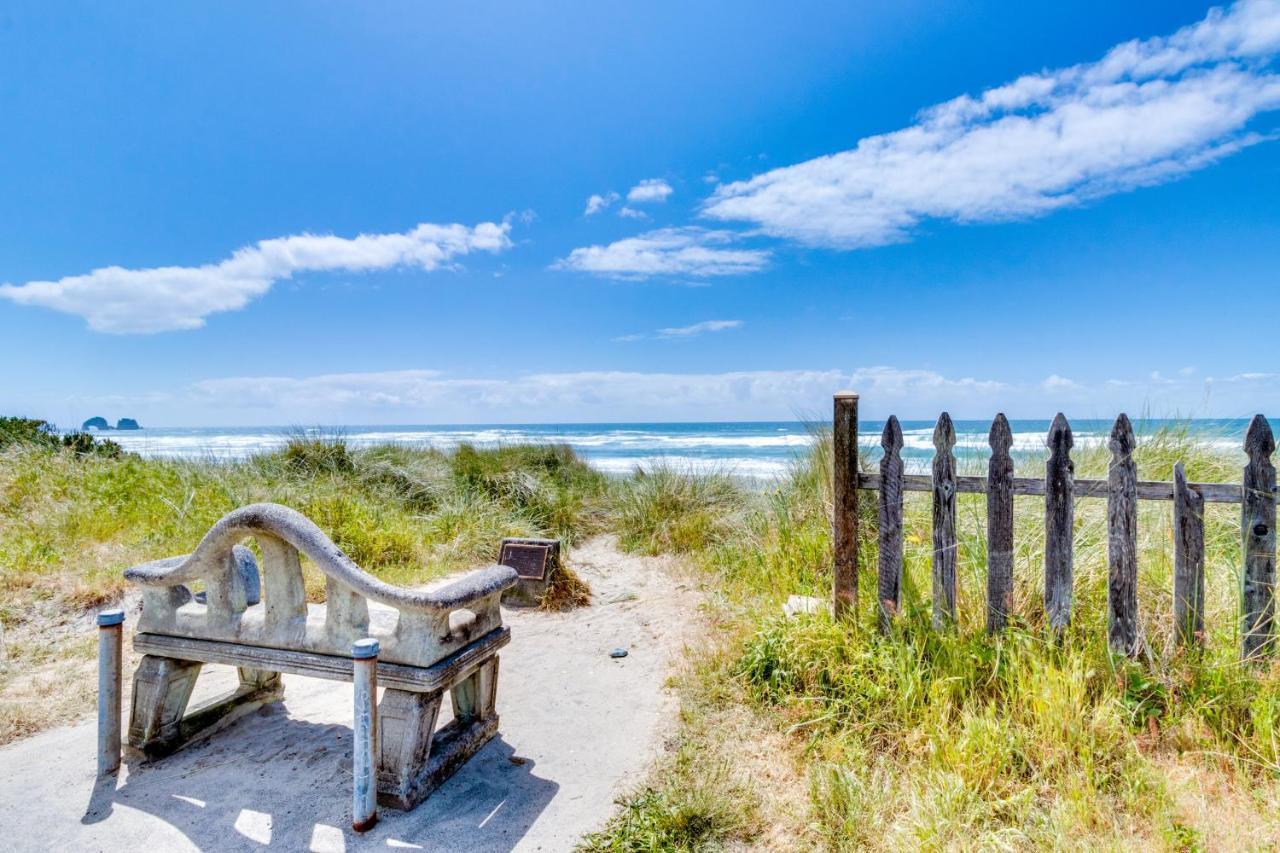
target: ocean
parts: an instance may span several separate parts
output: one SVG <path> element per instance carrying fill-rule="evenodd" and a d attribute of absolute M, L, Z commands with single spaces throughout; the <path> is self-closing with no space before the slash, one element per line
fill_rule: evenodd
<path fill-rule="evenodd" d="M 522 443 L 567 443 L 594 467 L 609 474 L 625 474 L 639 468 L 661 463 L 703 472 L 714 471 L 763 481 L 783 475 L 812 442 L 813 426 L 797 421 L 775 422 L 633 423 L 592 424 L 340 426 L 302 430 L 296 427 L 146 428 L 136 431 L 102 433 L 128 450 L 147 457 L 234 460 L 279 447 L 298 432 L 343 436 L 353 449 L 387 442 L 419 447 L 449 449 L 465 442 L 482 448 Z M 910 471 L 926 471 L 933 454 L 933 421 L 903 421 L 904 461 Z M 1248 420 L 1181 420 L 1199 439 L 1239 453 Z M 989 421 L 956 420 L 957 442 L 955 453 L 962 464 L 986 459 Z M 1012 420 L 1015 458 L 1042 456 L 1049 420 Z M 1104 442 L 1112 423 L 1091 420 L 1072 423 L 1076 448 Z M 880 456 L 879 437 L 884 421 L 861 422 L 859 446 L 871 459 Z M 1161 420 L 1135 422 L 1139 436 L 1160 427 Z"/>

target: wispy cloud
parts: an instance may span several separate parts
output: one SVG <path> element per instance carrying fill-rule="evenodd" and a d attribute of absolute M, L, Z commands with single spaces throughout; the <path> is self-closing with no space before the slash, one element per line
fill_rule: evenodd
<path fill-rule="evenodd" d="M 636 333 L 622 336 L 613 339 L 620 342 L 633 342 L 650 338 L 663 339 L 686 339 L 706 334 L 740 328 L 744 323 L 739 320 L 708 320 L 681 327 L 671 327 L 661 328 L 649 335 Z"/>
<path fill-rule="evenodd" d="M 739 328 L 744 324 L 739 320 L 709 320 L 681 327 L 670 327 L 659 329 L 657 335 L 662 338 L 684 338 L 697 336 L 706 333 L 712 333 Z"/>
<path fill-rule="evenodd" d="M 673 193 L 673 189 L 667 181 L 659 178 L 643 180 L 628 191 L 627 201 L 633 203 L 655 203 L 664 202 Z"/>
<path fill-rule="evenodd" d="M 1169 36 L 1120 43 L 1097 62 L 1028 75 L 974 97 L 966 95 L 923 111 L 916 124 L 895 132 L 863 138 L 854 148 L 719 187 L 703 208 L 712 219 L 754 222 L 766 233 L 815 245 L 852 249 L 909 240 L 918 224 L 931 219 L 968 223 L 1029 218 L 1133 188 L 1167 182 L 1264 139 L 1246 128 L 1254 116 L 1280 107 L 1280 79 L 1268 67 L 1280 47 L 1280 0 L 1243 0 Z"/>
<path fill-rule="evenodd" d="M 280 411 L 295 419 L 333 417 L 335 413 L 409 411 L 445 420 L 520 410 L 541 417 L 574 417 L 597 420 L 642 417 L 687 416 L 705 408 L 760 415 L 774 412 L 781 417 L 794 407 L 807 406 L 841 385 L 848 375 L 834 370 L 747 371 L 723 373 L 654 373 L 619 371 L 590 371 L 559 373 L 540 373 L 502 378 L 452 378 L 433 370 L 401 370 L 372 373 L 329 374 L 309 377 L 251 376 L 214 379 L 196 383 L 189 392 L 197 405 Z"/>
<path fill-rule="evenodd" d="M 1159 417 L 1181 415 L 1238 417 L 1280 411 L 1280 373 L 1252 373 L 1154 381 L 1148 374 L 1125 379 L 1055 382 L 949 375 L 935 370 L 880 365 L 853 369 L 792 369 L 694 373 L 619 371 L 548 372 L 480 377 L 458 376 L 427 368 L 301 376 L 245 376 L 211 379 L 181 389 L 77 399 L 88 409 L 103 401 L 129 402 L 131 415 L 147 417 L 154 407 L 171 411 L 179 405 L 187 418 L 229 423 L 470 423 L 509 420 L 583 421 L 761 419 L 824 415 L 835 390 L 849 387 L 861 393 L 863 416 L 872 420 L 893 414 L 912 419 L 933 419 L 944 409 L 961 418 L 989 418 L 1001 410 L 1013 417 L 1044 419 L 1060 409 L 1073 418 L 1111 418 L 1121 411 Z"/>
<path fill-rule="evenodd" d="M 618 217 L 642 220 L 650 219 L 650 215 L 643 211 L 629 206 L 624 206 L 618 210 Z"/>
<path fill-rule="evenodd" d="M 273 409 L 316 417 L 335 411 L 413 410 L 457 417 L 517 409 L 551 417 L 575 416 L 598 420 L 631 417 L 691 416 L 716 410 L 727 416 L 771 415 L 780 418 L 799 411 L 817 410 L 839 388 L 854 387 L 876 406 L 926 405 L 953 406 L 996 404 L 1002 394 L 1013 393 L 1014 386 L 993 380 L 948 377 L 934 371 L 877 366 L 848 371 L 832 369 L 761 370 L 702 373 L 607 371 L 548 372 L 496 378 L 463 378 L 425 369 L 317 375 L 309 377 L 250 376 L 207 380 L 192 386 L 191 396 L 202 403 Z"/>
<path fill-rule="evenodd" d="M 593 194 L 588 198 L 584 212 L 584 216 L 592 216 L 605 210 L 620 199 L 619 193 L 614 192 L 610 192 L 603 194 Z"/>
<path fill-rule="evenodd" d="M 94 331 L 124 334 L 201 328 L 210 314 L 239 309 L 268 292 L 275 282 L 306 272 L 365 272 L 409 266 L 429 271 L 448 265 L 454 259 L 476 251 L 497 252 L 510 246 L 509 224 L 483 223 L 475 226 L 422 224 L 403 234 L 363 234 L 353 238 L 307 234 L 265 240 L 238 250 L 222 262 L 191 267 L 176 266 L 136 269 L 113 266 L 55 280 L 0 285 L 0 296 L 20 305 L 40 306 L 83 317 Z"/>
<path fill-rule="evenodd" d="M 758 272 L 767 266 L 770 256 L 768 250 L 732 248 L 731 244 L 738 238 L 732 232 L 691 227 L 657 229 L 605 245 L 596 245 L 574 249 L 568 257 L 556 262 L 552 268 L 577 271 L 622 278 L 641 278 L 655 276 L 677 276 L 704 277 L 737 275 Z"/>

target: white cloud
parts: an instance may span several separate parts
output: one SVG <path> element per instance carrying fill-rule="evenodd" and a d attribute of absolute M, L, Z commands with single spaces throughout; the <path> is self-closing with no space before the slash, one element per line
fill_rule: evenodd
<path fill-rule="evenodd" d="M 672 327 L 662 328 L 657 331 L 657 336 L 663 338 L 684 338 L 733 329 L 739 328 L 744 324 L 739 320 L 709 320 L 681 327 Z"/>
<path fill-rule="evenodd" d="M 673 189 L 667 181 L 659 178 L 645 179 L 630 189 L 627 195 L 627 201 L 634 203 L 655 203 L 664 202 L 673 193 Z"/>
<path fill-rule="evenodd" d="M 1248 417 L 1259 411 L 1280 415 L 1280 373 L 1245 373 L 1214 378 L 1152 382 L 1149 375 L 1113 380 L 1066 380 L 1067 384 L 988 377 L 950 376 L 933 370 L 876 366 L 853 369 L 791 369 L 693 373 L 616 371 L 549 372 L 478 377 L 457 376 L 424 369 L 328 374 L 307 377 L 245 376 L 205 380 L 185 389 L 119 394 L 108 388 L 103 396 L 74 398 L 75 410 L 109 411 L 127 403 L 129 414 L 150 425 L 184 423 L 233 424 L 575 422 L 753 419 L 828 418 L 833 391 L 848 388 L 860 392 L 862 417 L 876 420 L 893 413 L 904 419 L 932 419 L 945 409 L 958 418 L 990 418 L 999 410 L 1014 418 L 1045 419 L 1060 409 L 1073 419 L 1110 419 L 1123 410 L 1134 416 Z M 33 411 L 67 405 L 68 398 L 15 401 Z"/>
<path fill-rule="evenodd" d="M 359 415 L 372 418 L 406 411 L 429 422 L 465 421 L 470 418 L 505 417 L 517 409 L 524 418 L 576 418 L 602 420 L 687 416 L 716 410 L 744 415 L 785 417 L 797 407 L 807 406 L 840 385 L 847 376 L 839 371 L 795 370 L 689 374 L 600 371 L 531 374 L 506 378 L 451 378 L 432 370 L 403 370 L 372 373 L 331 374 L 309 377 L 234 377 L 203 381 L 191 387 L 191 398 L 199 407 L 209 406 L 225 413 L 241 409 L 271 410 L 290 422 L 335 422 Z"/>
<path fill-rule="evenodd" d="M 275 282 L 292 277 L 296 273 L 333 271 L 364 272 L 411 266 L 431 272 L 456 258 L 476 251 L 497 252 L 510 246 L 509 224 L 483 223 L 476 226 L 421 224 L 406 233 L 363 234 L 353 238 L 307 234 L 265 240 L 240 249 L 221 262 L 193 267 L 176 266 L 138 269 L 111 266 L 57 280 L 0 285 L 0 296 L 20 305 L 41 306 L 84 317 L 93 330 L 114 333 L 145 333 L 200 328 L 209 314 L 239 309 L 268 292 Z"/>
<path fill-rule="evenodd" d="M 612 340 L 619 342 L 632 342 L 644 340 L 650 337 L 658 339 L 684 339 L 698 336 L 705 334 L 740 328 L 744 323 L 739 320 L 710 320 L 696 323 L 686 326 L 661 328 L 655 331 L 652 336 L 638 333 L 619 336 Z"/>
<path fill-rule="evenodd" d="M 603 211 L 619 200 L 620 196 L 615 192 L 609 192 L 605 194 L 593 194 L 587 200 L 586 207 L 584 211 L 584 216 L 591 216 Z"/>
<path fill-rule="evenodd" d="M 649 215 L 643 211 L 628 206 L 624 206 L 618 210 L 618 217 L 642 220 L 650 219 Z"/>
<path fill-rule="evenodd" d="M 703 208 L 714 219 L 756 222 L 764 232 L 810 244 L 846 248 L 875 246 L 908 240 L 919 223 L 933 219 L 967 223 L 1029 218 L 1118 192 L 1172 180 L 1264 139 L 1245 128 L 1257 114 L 1280 108 L 1280 79 L 1267 66 L 1280 48 L 1280 0 L 1243 0 L 1225 12 L 1213 9 L 1203 21 L 1168 36 L 1119 44 L 1097 62 L 1029 75 L 975 97 L 965 95 L 922 112 L 917 123 L 900 131 L 864 138 L 853 148 L 719 187 Z"/>
<path fill-rule="evenodd" d="M 604 245 L 597 245 L 574 249 L 568 257 L 556 262 L 553 268 L 626 278 L 640 278 L 658 275 L 704 277 L 747 274 L 763 270 L 767 265 L 771 254 L 767 250 L 727 248 L 737 238 L 732 232 L 689 227 L 659 229 Z"/>
<path fill-rule="evenodd" d="M 192 399 L 225 410 L 240 408 L 272 409 L 286 414 L 292 422 L 338 422 L 361 413 L 376 422 L 379 417 L 425 417 L 427 422 L 467 422 L 520 411 L 523 418 L 608 420 L 731 417 L 781 418 L 824 410 L 835 390 L 854 387 L 877 412 L 902 414 L 905 406 L 918 416 L 922 407 L 957 407 L 983 411 L 1018 391 L 1016 386 L 992 380 L 947 377 L 934 371 L 877 366 L 850 371 L 814 369 L 738 371 L 715 373 L 604 371 L 547 372 L 496 378 L 464 378 L 424 369 L 318 375 L 310 377 L 240 377 L 206 380 L 191 387 Z"/>
<path fill-rule="evenodd" d="M 903 369 L 885 366 L 875 366 L 855 370 L 844 387 L 852 388 L 871 400 L 889 400 L 904 399 L 917 400 L 930 399 L 966 401 L 976 396 L 994 396 L 1008 391 L 1011 386 L 1003 382 L 992 380 L 981 380 L 969 377 L 954 379 L 930 370 L 916 369 Z"/>
<path fill-rule="evenodd" d="M 1071 379 L 1055 374 L 1053 374 L 1042 381 L 1041 385 L 1044 390 L 1051 393 L 1076 392 L 1082 391 L 1085 388 L 1081 384 Z M 1122 380 L 1109 380 L 1110 383 L 1119 384 Z"/>

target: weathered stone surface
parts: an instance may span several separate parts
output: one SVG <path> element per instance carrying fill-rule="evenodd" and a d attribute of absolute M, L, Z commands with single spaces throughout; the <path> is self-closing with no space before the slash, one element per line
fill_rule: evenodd
<path fill-rule="evenodd" d="M 192 554 L 155 561 L 127 569 L 125 579 L 144 587 L 144 610 L 137 631 L 347 655 L 352 641 L 368 635 L 381 640 L 383 661 L 426 666 L 500 625 L 499 595 L 517 581 L 516 571 L 504 566 L 485 567 L 440 588 L 413 591 L 388 584 L 363 571 L 309 519 L 292 509 L 274 504 L 254 504 L 231 512 L 211 528 Z M 329 600 L 326 608 L 309 607 L 303 614 L 297 591 L 303 586 L 297 553 L 307 556 L 328 579 Z M 263 551 L 268 588 L 278 587 L 276 598 L 261 606 L 258 574 L 247 570 L 252 554 L 238 544 L 249 537 L 272 543 Z M 171 588 L 203 579 L 208 602 L 177 604 Z M 450 613 L 467 609 L 476 617 L 465 636 L 450 631 Z M 372 618 L 366 604 L 371 600 L 395 611 Z"/>
<path fill-rule="evenodd" d="M 498 602 L 502 592 L 516 582 L 516 571 L 502 565 L 483 569 L 435 590 L 403 590 L 365 573 L 304 516 L 280 505 L 256 504 L 230 513 L 215 525 L 192 554 L 153 562 L 126 570 L 127 579 L 144 587 L 143 610 L 133 648 L 145 655 L 135 676 L 129 742 L 134 757 L 159 758 L 282 695 L 281 671 L 349 681 L 357 674 L 371 704 L 379 679 L 388 686 L 377 728 L 386 728 L 377 771 L 379 801 L 402 808 L 412 808 L 496 733 L 497 650 L 509 641 Z M 238 666 L 241 687 L 229 696 L 187 715 L 186 707 L 203 662 Z M 326 576 L 328 600 L 324 606 L 306 604 L 299 554 L 305 554 Z M 356 796 L 370 814 L 362 818 L 357 810 L 358 829 L 376 821 L 370 796 L 371 772 L 356 780 Z M 446 689 L 453 697 L 454 721 L 433 733 L 441 696 Z M 252 552 L 238 542 L 254 537 L 263 555 L 262 578 Z M 204 602 L 193 601 L 186 584 L 198 579 L 206 584 Z M 351 658 L 365 648 L 374 650 L 358 668 Z M 366 725 L 360 743 L 371 748 L 373 726 Z M 357 765 L 368 768 L 365 754 L 357 750 Z"/>

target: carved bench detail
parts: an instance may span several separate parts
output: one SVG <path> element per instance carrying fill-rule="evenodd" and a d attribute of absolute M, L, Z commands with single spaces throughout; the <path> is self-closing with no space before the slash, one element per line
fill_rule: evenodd
<path fill-rule="evenodd" d="M 254 504 L 231 512 L 214 525 L 192 553 L 128 568 L 124 577 L 143 588 L 143 608 L 133 647 L 144 654 L 135 676 L 128 742 L 132 755 L 155 760 L 284 695 L 280 672 L 352 681 L 352 643 L 363 638 L 378 639 L 377 681 L 386 688 L 377 711 L 377 778 L 379 803 L 403 809 L 412 808 L 496 733 L 497 651 L 509 641 L 509 629 L 502 626 L 499 602 L 502 592 L 517 581 L 516 571 L 502 566 L 485 567 L 441 587 L 420 591 L 389 585 L 362 570 L 304 515 L 278 504 Z M 186 708 L 203 662 L 238 666 L 240 685 L 233 693 L 189 714 Z M 306 556 L 326 577 L 326 604 L 307 604 L 300 557 Z M 443 693 L 451 694 L 454 719 L 439 731 L 435 730 Z M 262 556 L 261 584 L 255 554 L 239 543 L 252 537 Z M 197 601 L 187 585 L 199 579 L 205 586 L 204 602 Z"/>

